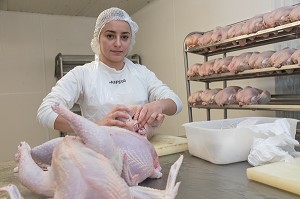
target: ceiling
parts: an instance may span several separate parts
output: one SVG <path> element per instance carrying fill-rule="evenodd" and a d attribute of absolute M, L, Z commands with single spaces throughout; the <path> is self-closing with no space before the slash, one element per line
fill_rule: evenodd
<path fill-rule="evenodd" d="M 79 16 L 94 17 L 98 17 L 99 13 L 104 10 L 111 7 L 118 7 L 126 11 L 130 16 L 154 0 L 0 0 L 0 10 L 9 11 L 36 13 L 55 15 Z"/>

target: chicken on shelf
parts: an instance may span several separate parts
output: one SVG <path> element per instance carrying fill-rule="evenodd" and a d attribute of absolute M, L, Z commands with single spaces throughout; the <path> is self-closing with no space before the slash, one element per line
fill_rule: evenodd
<path fill-rule="evenodd" d="M 230 41 L 233 45 L 237 45 L 244 46 L 249 43 L 253 42 L 256 38 L 265 38 L 272 34 L 278 34 L 277 32 L 271 33 L 264 33 L 252 36 L 246 39 L 244 38 L 238 39 L 239 36 L 252 34 L 267 29 L 272 28 L 283 25 L 300 20 L 300 5 L 296 5 L 292 6 L 284 6 L 271 11 L 253 16 L 246 20 L 234 23 L 230 25 L 224 27 L 218 26 L 213 29 L 209 31 L 204 33 L 202 37 L 198 37 L 198 41 L 196 44 L 194 40 L 195 36 L 191 34 L 190 38 L 186 38 L 186 44 L 189 49 L 196 46 L 200 46 L 212 45 L 207 47 L 203 52 L 207 52 L 208 50 L 215 51 L 218 47 L 217 45 L 213 45 L 219 42 L 225 41 L 233 38 L 237 38 L 237 40 Z M 285 29 L 288 33 L 292 29 Z"/>
<path fill-rule="evenodd" d="M 269 91 L 263 90 L 256 88 L 248 86 L 247 85 L 244 89 L 238 86 L 229 86 L 221 90 L 220 88 L 200 90 L 192 93 L 189 97 L 188 99 L 188 103 L 193 106 L 200 105 L 216 105 L 220 106 L 233 105 L 237 105 L 244 106 L 242 105 L 263 104 L 267 104 L 269 103 L 271 99 L 271 95 Z"/>

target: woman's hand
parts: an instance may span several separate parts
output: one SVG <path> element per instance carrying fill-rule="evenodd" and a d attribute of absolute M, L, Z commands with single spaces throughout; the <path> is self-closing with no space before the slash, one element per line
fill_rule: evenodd
<path fill-rule="evenodd" d="M 135 113 L 134 118 L 136 120 L 143 126 L 146 124 L 147 124 L 154 127 L 160 126 L 164 118 L 163 110 L 164 110 L 163 104 L 159 101 L 156 101 L 145 104 L 144 106 L 138 108 Z"/>
<path fill-rule="evenodd" d="M 130 114 L 130 109 L 127 107 L 123 105 L 116 105 L 111 112 L 106 115 L 103 119 L 97 122 L 98 125 L 105 126 L 114 126 L 121 127 L 121 128 L 126 126 L 126 122 L 129 118 L 130 117 L 129 112 Z"/>

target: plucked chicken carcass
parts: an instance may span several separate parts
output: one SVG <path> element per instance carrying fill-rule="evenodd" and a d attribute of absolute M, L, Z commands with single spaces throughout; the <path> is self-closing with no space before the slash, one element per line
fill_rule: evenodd
<path fill-rule="evenodd" d="M 66 136 L 60 143 L 56 145 L 53 153 L 52 164 L 47 171 L 43 171 L 34 161 L 31 156 L 31 151 L 30 147 L 26 142 L 22 142 L 18 147 L 18 152 L 15 157 L 19 163 L 19 178 L 24 185 L 31 190 L 36 193 L 57 199 L 90 198 L 117 199 L 130 198 L 128 199 L 139 198 L 155 198 L 159 199 L 166 198 L 175 198 L 177 194 L 180 183 L 175 183 L 176 179 L 183 157 L 182 155 L 173 165 L 169 174 L 166 190 L 157 190 L 145 187 L 137 186 L 129 187 L 116 168 L 111 159 L 106 157 L 102 154 L 97 152 L 88 146 L 81 138 L 73 136 Z M 14 190 L 8 189 L 9 194 L 12 195 L 12 191 L 18 190 L 14 188 Z"/>
<path fill-rule="evenodd" d="M 292 6 L 283 6 L 285 7 L 281 7 L 268 13 L 264 14 L 263 18 L 264 24 L 266 28 L 272 28 L 281 25 L 283 25 L 290 22 L 290 16 L 289 16 L 291 11 L 292 11 L 294 7 Z"/>
<path fill-rule="evenodd" d="M 200 96 L 202 104 L 205 105 L 211 104 L 215 104 L 215 99 L 214 99 L 216 94 L 223 89 L 218 88 L 215 88 L 213 89 L 207 89 L 202 92 L 201 92 Z"/>
<path fill-rule="evenodd" d="M 228 66 L 231 62 L 233 58 L 233 56 L 229 56 L 225 57 L 221 59 L 216 59 L 214 63 L 213 68 L 214 73 L 218 74 L 219 73 L 224 73 L 229 72 L 228 67 Z"/>
<path fill-rule="evenodd" d="M 233 58 L 231 62 L 228 66 L 228 70 L 232 73 L 236 73 L 235 74 L 239 72 L 243 72 L 244 70 L 248 70 L 252 68 L 249 65 L 249 59 L 252 54 L 252 52 L 246 52 L 234 57 Z"/>
<path fill-rule="evenodd" d="M 204 91 L 200 90 L 202 91 L 197 91 L 192 93 L 188 98 L 188 103 L 192 105 L 193 106 L 197 105 L 195 104 L 200 104 L 202 103 L 201 98 L 201 93 Z"/>
<path fill-rule="evenodd" d="M 196 63 L 194 64 L 188 68 L 187 75 L 187 76 L 191 77 L 196 76 L 200 75 L 199 74 L 198 70 L 199 71 L 202 64 L 198 63 Z"/>
<path fill-rule="evenodd" d="M 255 33 L 261 30 L 264 30 L 265 28 L 263 21 L 263 15 L 261 14 L 259 15 L 257 15 L 251 18 L 246 21 L 242 28 L 242 33 L 244 34 L 248 34 Z"/>
<path fill-rule="evenodd" d="M 236 99 L 241 107 L 242 105 L 261 104 L 265 104 L 269 103 L 271 99 L 271 95 L 268 91 L 264 91 L 260 89 L 255 88 L 248 86 L 243 89 L 239 90 L 236 95 Z"/>
<path fill-rule="evenodd" d="M 227 38 L 231 38 L 236 37 L 242 35 L 243 35 L 242 28 L 244 26 L 245 22 L 241 22 L 239 23 L 233 24 L 229 29 L 227 33 Z"/>
<path fill-rule="evenodd" d="M 211 42 L 214 43 L 225 40 L 227 37 L 227 33 L 230 27 L 230 26 L 221 27 L 219 26 L 215 28 L 212 33 L 211 38 Z"/>
<path fill-rule="evenodd" d="M 198 45 L 200 46 L 204 46 L 208 45 L 211 41 L 211 38 L 213 31 L 208 31 L 210 32 L 205 32 L 198 40 Z"/>
<path fill-rule="evenodd" d="M 300 20 L 300 5 L 298 5 L 294 7 L 292 11 L 291 11 L 289 15 L 291 22 L 294 22 Z"/>
<path fill-rule="evenodd" d="M 300 65 L 300 49 L 297 49 L 291 56 L 287 62 L 291 64 L 296 64 Z"/>
<path fill-rule="evenodd" d="M 192 48 L 196 46 L 198 46 L 198 39 L 203 35 L 199 33 L 195 33 L 189 36 L 185 39 L 185 44 L 188 48 Z"/>
<path fill-rule="evenodd" d="M 208 76 L 214 74 L 213 67 L 215 60 L 216 59 L 214 59 L 203 63 L 198 69 L 199 69 L 198 72 L 199 76 Z"/>
<path fill-rule="evenodd" d="M 248 63 L 251 68 L 254 68 L 254 65 L 260 53 L 258 52 L 253 52 L 249 58 Z"/>
<path fill-rule="evenodd" d="M 0 188 L 0 192 L 7 192 L 9 194 L 10 198 L 11 199 L 23 199 L 23 196 L 22 198 L 21 194 L 18 189 L 14 184 L 10 184 L 8 185 Z"/>
<path fill-rule="evenodd" d="M 280 68 L 282 66 L 292 64 L 290 58 L 292 54 L 296 51 L 296 49 L 286 48 L 283 49 L 276 52 L 270 57 L 269 61 L 271 65 L 277 68 Z"/>
<path fill-rule="evenodd" d="M 258 54 L 255 61 L 253 61 L 255 62 L 250 64 L 250 59 L 249 61 L 249 65 L 252 66 L 250 67 L 254 69 L 261 68 L 265 68 L 270 67 L 272 66 L 270 62 L 269 61 L 270 57 L 275 53 L 275 51 L 269 50 L 267 51 L 265 51 Z"/>
<path fill-rule="evenodd" d="M 164 115 L 162 114 L 158 114 L 158 115 L 154 122 L 150 125 L 146 123 L 144 126 L 140 126 L 142 125 L 135 119 L 133 119 L 135 114 L 136 114 L 137 110 L 141 110 L 141 105 L 133 105 L 128 107 L 130 111 L 128 114 L 128 119 L 120 118 L 116 118 L 118 119 L 124 122 L 125 122 L 125 126 L 122 128 L 124 128 L 133 132 L 135 132 L 143 136 L 147 137 L 147 139 L 149 139 L 154 135 L 155 129 L 159 127 L 163 123 L 164 119 Z"/>
<path fill-rule="evenodd" d="M 78 177 L 74 178 L 80 183 L 77 179 L 87 180 L 80 177 L 95 176 L 108 175 L 101 177 L 117 180 L 121 179 L 125 182 L 117 182 L 128 186 L 135 186 L 148 177 L 153 178 L 157 178 L 161 177 L 160 168 L 157 155 L 152 145 L 146 138 L 139 135 L 126 129 L 111 127 L 99 126 L 61 106 L 57 104 L 52 108 L 67 120 L 78 136 L 79 137 L 70 136 L 67 138 L 56 138 L 59 140 L 47 142 L 38 148 L 45 152 L 37 154 L 35 150 L 30 150 L 29 144 L 23 143 L 19 146 L 19 151 L 16 155 L 16 161 L 18 162 L 19 178 L 22 184 L 36 193 L 45 195 L 49 197 L 55 197 L 54 193 L 68 193 L 70 186 L 72 193 L 75 189 L 82 192 L 76 196 L 87 194 L 94 187 L 94 183 L 90 184 L 93 187 L 71 187 L 72 180 L 64 187 L 61 181 L 66 181 L 66 177 L 60 178 L 63 174 L 55 175 L 60 172 L 64 172 Z M 147 188 L 129 188 L 132 196 L 133 193 L 138 194 L 136 198 L 147 198 L 154 194 L 155 198 L 166 198 L 170 197 L 160 197 L 169 194 L 174 195 L 180 185 L 174 185 L 168 192 L 161 191 L 157 191 Z M 46 161 L 51 160 L 51 166 L 48 171 L 44 171 L 36 164 L 32 158 L 33 151 L 35 151 L 35 156 L 44 156 L 51 153 L 51 158 L 46 158 Z M 80 165 L 75 164 L 81 161 L 86 162 L 90 161 L 95 162 L 97 158 L 101 158 L 99 162 L 109 162 L 112 172 L 117 173 L 118 179 L 114 176 L 110 176 L 110 171 L 106 171 L 103 164 L 98 168 L 95 163 L 85 165 L 85 168 L 81 168 Z M 102 185 L 98 183 L 97 187 L 105 187 L 109 186 L 112 190 L 115 185 L 109 184 L 108 181 Z M 73 173 L 66 170 L 60 171 L 64 166 L 74 168 Z M 99 191 L 103 194 L 100 198 L 112 198 L 111 195 L 106 196 L 103 191 Z M 33 171 L 40 172 L 35 178 L 31 176 Z M 121 188 L 116 190 L 116 195 L 121 194 Z M 62 197 L 59 195 L 55 198 L 75 198 L 73 197 Z M 87 182 L 81 182 L 81 185 L 92 181 L 88 178 Z M 90 172 L 81 176 L 77 174 L 86 172 Z M 95 191 L 95 198 L 99 198 L 97 194 L 101 194 Z M 171 180 L 175 181 L 177 173 Z M 77 150 L 82 150 L 82 154 L 79 154 Z M 96 173 L 101 169 L 103 173 Z M 60 161 L 61 157 L 66 162 Z M 69 166 L 73 161 L 74 165 Z M 123 197 L 114 197 L 118 199 Z M 57 153 L 54 151 L 62 151 Z M 134 198 L 132 197 L 125 197 L 126 198 Z"/>
<path fill-rule="evenodd" d="M 222 67 L 222 63 L 221 63 L 223 59 L 221 58 L 216 58 L 212 67 L 213 73 L 221 73 Z"/>
<path fill-rule="evenodd" d="M 263 68 L 270 67 L 272 66 L 270 62 L 269 61 L 270 57 L 276 52 L 274 51 L 268 50 L 270 51 L 266 51 L 259 53 L 261 52 L 253 52 L 249 59 L 249 66 L 253 69 Z"/>
<path fill-rule="evenodd" d="M 154 148 L 150 142 L 146 138 L 126 129 L 114 127 L 100 126 L 72 112 L 61 105 L 55 104 L 52 109 L 65 118 L 73 129 L 77 136 L 81 138 L 87 146 L 99 153 L 112 160 L 117 170 L 122 176 L 128 184 L 129 186 L 136 185 L 149 177 L 152 178 L 159 178 L 163 175 L 160 173 L 161 168 L 158 161 L 158 157 Z"/>
<path fill-rule="evenodd" d="M 215 28 L 212 33 L 211 38 L 211 42 L 212 44 L 222 41 L 224 41 L 227 37 L 228 30 L 230 29 L 230 26 L 220 27 L 219 26 Z M 217 48 L 217 47 L 213 45 L 209 47 L 211 51 L 215 51 Z"/>
<path fill-rule="evenodd" d="M 55 138 L 48 141 L 38 146 L 34 147 L 31 151 L 31 155 L 34 160 L 42 167 L 45 168 L 51 164 L 52 159 L 52 155 L 54 148 L 58 143 L 62 141 L 61 137 L 57 138 Z M 141 127 L 135 123 L 137 123 L 138 122 L 131 119 L 132 113 L 131 112 L 128 121 L 124 121 L 127 123 L 126 124 L 125 128 L 133 132 L 135 132 L 148 138 L 146 139 L 149 139 L 153 134 L 155 128 L 160 126 L 163 120 L 157 121 L 155 124 L 155 126 L 151 126 L 147 124 L 143 127 Z M 133 107 L 130 107 L 131 111 L 132 110 L 131 108 Z"/>
<path fill-rule="evenodd" d="M 242 29 L 245 23 L 244 21 L 239 23 L 238 23 L 231 26 L 228 31 L 227 34 L 227 39 L 233 38 L 236 37 L 243 35 L 243 33 Z M 241 39 L 238 41 L 232 41 L 233 46 L 234 45 L 238 45 L 242 46 L 246 45 L 246 39 Z"/>
<path fill-rule="evenodd" d="M 206 105 L 211 104 L 215 104 L 215 99 L 214 101 L 215 96 L 218 92 L 222 90 L 223 89 L 218 88 L 214 88 L 216 89 L 209 89 L 197 91 L 191 94 L 188 99 L 188 103 L 194 106 L 198 104 Z"/>
<path fill-rule="evenodd" d="M 214 99 L 217 105 L 221 106 L 233 104 L 237 104 L 236 97 L 237 92 L 242 89 L 241 87 L 237 86 L 229 86 L 220 91 L 215 95 Z"/>

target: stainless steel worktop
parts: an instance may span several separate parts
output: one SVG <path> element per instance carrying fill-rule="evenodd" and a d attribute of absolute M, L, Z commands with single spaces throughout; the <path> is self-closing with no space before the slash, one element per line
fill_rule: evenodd
<path fill-rule="evenodd" d="M 299 196 L 268 186 L 248 180 L 246 176 L 246 169 L 251 166 L 246 162 L 237 163 L 225 165 L 216 165 L 198 158 L 192 156 L 187 152 L 183 152 L 184 159 L 177 178 L 177 181 L 181 181 L 181 183 L 178 194 L 177 199 L 255 199 L 294 199 L 299 198 Z M 19 183 L 17 176 L 12 172 L 15 165 L 13 162 L 6 162 L 4 163 L 0 163 L 0 187 L 12 183 L 18 186 L 22 194 L 25 199 L 39 199 L 44 197 L 33 194 Z M 143 186 L 147 186 L 159 189 L 164 189 L 165 187 L 168 173 L 171 166 L 178 158 L 180 154 L 169 155 L 160 157 L 160 162 L 162 167 L 162 171 L 164 175 L 161 179 L 148 179 L 141 184 Z M 0 194 L 1 199 L 3 195 Z"/>

